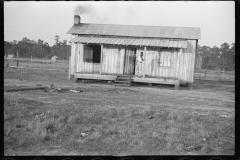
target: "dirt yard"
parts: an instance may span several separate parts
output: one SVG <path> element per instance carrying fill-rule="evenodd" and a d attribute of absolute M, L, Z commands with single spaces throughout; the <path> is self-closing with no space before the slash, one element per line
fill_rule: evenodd
<path fill-rule="evenodd" d="M 126 87 L 116 87 L 105 82 L 99 82 L 77 83 L 67 80 L 68 72 L 64 71 L 54 71 L 35 69 L 11 68 L 4 68 L 4 155 L 116 155 L 120 156 L 125 155 L 233 155 L 235 147 L 235 82 L 202 81 L 196 80 L 192 90 L 188 90 L 187 87 L 181 87 L 179 91 L 174 91 L 174 87 L 161 85 L 150 87 L 146 85 L 136 85 L 130 88 Z M 15 88 L 36 86 L 40 85 L 49 87 L 47 90 L 31 90 L 7 92 L 8 89 Z M 78 93 L 70 92 L 71 88 L 80 92 Z M 53 84 L 53 89 L 49 88 Z"/>

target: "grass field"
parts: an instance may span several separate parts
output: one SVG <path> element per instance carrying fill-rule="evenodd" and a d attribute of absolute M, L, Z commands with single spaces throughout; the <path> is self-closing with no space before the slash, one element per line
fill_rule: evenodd
<path fill-rule="evenodd" d="M 227 71 L 223 72 L 218 70 L 207 70 L 206 73 L 206 78 L 205 75 L 205 70 L 201 70 L 195 69 L 195 71 L 194 78 L 197 79 L 206 79 L 218 81 L 235 81 L 235 71 Z"/>
<path fill-rule="evenodd" d="M 52 63 L 52 61 L 50 60 L 34 59 L 33 60 L 31 64 L 31 59 L 27 58 L 21 58 L 18 62 L 18 67 L 21 68 L 28 68 L 45 69 L 53 69 L 64 70 L 68 70 L 69 68 L 69 63 L 68 61 L 58 60 L 57 59 L 56 63 Z M 17 67 L 17 60 L 15 59 L 9 59 L 7 62 L 5 59 L 4 64 L 5 67 L 8 62 L 9 66 L 16 67 Z"/>
<path fill-rule="evenodd" d="M 121 155 L 233 155 L 235 147 L 235 85 L 234 81 L 230 82 L 216 81 L 216 82 L 196 80 L 192 90 L 182 87 L 179 91 L 175 91 L 173 87 L 161 86 L 148 87 L 137 85 L 131 88 L 123 87 L 115 87 L 104 82 L 84 83 L 75 84 L 67 80 L 68 72 L 64 71 L 37 69 L 11 68 L 4 68 L 4 155 L 11 155 Z M 19 88 L 25 86 L 36 86 L 37 83 L 48 87 L 52 84 L 62 89 L 60 90 L 32 90 L 16 92 L 5 92 L 11 88 Z M 71 88 L 82 92 L 76 93 L 70 92 Z"/>

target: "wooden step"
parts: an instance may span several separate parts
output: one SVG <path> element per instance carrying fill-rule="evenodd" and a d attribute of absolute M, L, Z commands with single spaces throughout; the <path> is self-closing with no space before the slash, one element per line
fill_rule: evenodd
<path fill-rule="evenodd" d="M 123 77 L 131 77 L 135 75 L 118 75 L 116 76 Z"/>
<path fill-rule="evenodd" d="M 116 79 L 116 81 L 133 81 L 130 79 Z"/>
<path fill-rule="evenodd" d="M 131 77 L 117 77 L 117 79 L 131 79 Z"/>

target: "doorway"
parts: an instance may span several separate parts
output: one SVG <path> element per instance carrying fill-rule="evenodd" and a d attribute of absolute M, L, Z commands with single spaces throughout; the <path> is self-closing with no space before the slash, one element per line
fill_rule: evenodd
<path fill-rule="evenodd" d="M 125 48 L 125 53 L 124 66 L 124 70 L 123 74 L 130 75 L 134 75 L 135 71 L 135 67 L 136 55 L 136 48 L 128 47 Z"/>

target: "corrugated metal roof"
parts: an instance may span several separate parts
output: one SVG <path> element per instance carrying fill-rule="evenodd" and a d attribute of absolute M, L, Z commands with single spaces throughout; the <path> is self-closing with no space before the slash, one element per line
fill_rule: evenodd
<path fill-rule="evenodd" d="M 187 48 L 187 42 L 186 40 L 178 39 L 170 39 L 152 38 L 141 38 L 123 37 L 99 37 L 87 35 L 88 36 L 78 36 L 69 41 L 71 42 L 78 43 L 97 44 L 107 44 L 124 45 L 143 46 L 164 47 L 175 48 Z"/>
<path fill-rule="evenodd" d="M 173 46 L 171 47 L 176 48 L 178 47 L 178 42 L 180 41 L 174 41 Z"/>
<path fill-rule="evenodd" d="M 201 37 L 200 28 L 186 27 L 173 27 L 153 26 L 144 26 L 124 25 L 100 24 L 93 24 L 81 23 L 79 24 L 74 24 L 67 33 L 68 34 L 77 34 L 90 35 L 121 36 L 133 37 L 152 38 L 170 38 L 189 39 L 201 39 Z"/>
<path fill-rule="evenodd" d="M 169 41 L 168 47 L 173 47 L 173 41 Z"/>

